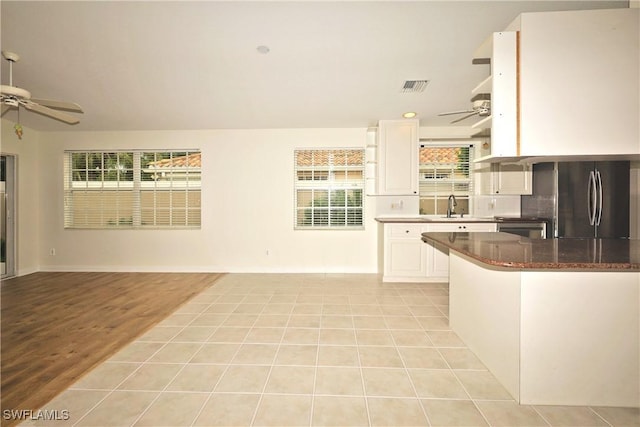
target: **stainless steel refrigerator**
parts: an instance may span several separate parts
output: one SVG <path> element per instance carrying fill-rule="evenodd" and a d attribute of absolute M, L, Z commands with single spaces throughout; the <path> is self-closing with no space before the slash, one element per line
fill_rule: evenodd
<path fill-rule="evenodd" d="M 557 162 L 557 204 L 556 223 L 557 237 L 587 237 L 610 238 L 629 238 L 629 230 L 630 165 L 629 161 L 605 161 L 601 162 Z"/>

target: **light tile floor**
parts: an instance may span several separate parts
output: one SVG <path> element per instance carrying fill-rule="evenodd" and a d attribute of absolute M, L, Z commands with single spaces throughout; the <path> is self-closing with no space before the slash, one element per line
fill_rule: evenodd
<path fill-rule="evenodd" d="M 179 310 L 76 383 L 42 409 L 65 420 L 54 422 L 28 420 L 21 425 L 141 426 L 487 426 L 640 426 L 640 410 L 627 408 L 518 406 L 476 357 L 448 327 L 448 289 L 446 284 L 382 284 L 376 275 L 321 275 L 229 274 L 190 301 Z"/>

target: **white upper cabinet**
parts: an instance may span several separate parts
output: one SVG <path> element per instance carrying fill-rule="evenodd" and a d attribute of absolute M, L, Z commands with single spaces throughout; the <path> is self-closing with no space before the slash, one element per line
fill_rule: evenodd
<path fill-rule="evenodd" d="M 512 195 L 528 195 L 532 194 L 532 166 L 529 164 L 501 163 L 497 164 L 493 164 L 494 169 L 493 180 L 493 194 Z"/>
<path fill-rule="evenodd" d="M 477 56 L 489 57 L 491 68 L 491 75 L 474 89 L 472 93 L 474 98 L 489 95 L 491 99 L 491 115 L 474 124 L 474 128 L 491 129 L 491 156 L 514 157 L 518 155 L 518 124 L 517 115 L 518 111 L 517 48 L 517 32 L 496 32 L 476 52 Z"/>
<path fill-rule="evenodd" d="M 507 195 L 528 195 L 532 194 L 532 165 L 528 164 L 512 163 L 483 163 L 482 167 L 478 167 L 474 172 L 479 175 L 480 184 L 478 193 L 488 195 L 496 194 Z"/>
<path fill-rule="evenodd" d="M 378 177 L 377 194 L 382 195 L 418 195 L 418 120 L 380 120 L 378 130 L 378 142 L 377 146 L 378 152 Z"/>
<path fill-rule="evenodd" d="M 532 165 L 527 163 L 512 163 L 503 161 L 498 163 L 476 163 L 474 167 L 474 175 L 476 178 L 476 185 L 478 189 L 478 194 L 487 195 L 528 195 L 532 194 Z M 487 142 L 477 149 L 477 157 L 484 157 L 488 155 L 490 151 L 486 148 L 491 145 Z"/>
<path fill-rule="evenodd" d="M 490 119 L 478 124 L 479 128 L 491 129 L 491 154 L 492 158 L 562 156 L 611 156 L 640 159 L 640 8 L 623 8 L 618 9 L 524 13 L 512 23 L 506 32 L 494 34 L 476 53 L 476 63 L 481 58 L 490 58 L 491 77 L 479 87 L 479 91 L 491 89 L 492 113 Z"/>

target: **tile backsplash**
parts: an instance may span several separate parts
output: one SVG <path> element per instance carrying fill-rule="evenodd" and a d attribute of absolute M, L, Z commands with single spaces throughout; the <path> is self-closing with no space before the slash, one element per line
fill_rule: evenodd
<path fill-rule="evenodd" d="M 407 215 L 418 215 L 419 211 L 419 196 L 401 195 L 397 196 L 378 196 L 374 197 L 376 206 L 376 216 L 383 216 L 396 215 L 400 216 Z"/>
<path fill-rule="evenodd" d="M 478 195 L 473 197 L 473 216 L 480 217 L 507 216 L 519 216 L 521 213 L 521 197 L 518 195 Z"/>
<path fill-rule="evenodd" d="M 521 212 L 520 208 L 521 204 L 520 196 L 494 195 L 490 195 L 486 196 L 476 195 L 473 199 L 471 216 L 480 217 L 491 217 L 499 215 L 514 216 L 518 216 Z M 376 216 L 405 215 L 418 215 L 420 211 L 420 204 L 418 196 L 408 196 L 377 196 L 372 198 L 376 207 Z"/>

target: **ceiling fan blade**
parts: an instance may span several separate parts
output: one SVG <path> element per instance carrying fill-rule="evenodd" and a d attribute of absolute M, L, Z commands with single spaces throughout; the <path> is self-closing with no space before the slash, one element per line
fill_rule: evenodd
<path fill-rule="evenodd" d="M 476 111 L 474 110 L 460 110 L 462 111 L 458 111 L 446 112 L 438 114 L 438 116 L 442 116 L 458 114 L 471 113 Z"/>
<path fill-rule="evenodd" d="M 24 101 L 20 103 L 29 110 L 64 122 L 70 124 L 75 124 L 79 123 L 79 119 L 69 114 L 58 111 L 35 103 L 30 101 Z"/>
<path fill-rule="evenodd" d="M 478 112 L 476 111 L 472 112 L 472 113 L 457 119 L 451 122 L 452 124 L 455 123 L 459 122 L 473 116 L 478 114 Z"/>
<path fill-rule="evenodd" d="M 42 99 L 33 99 L 32 97 L 31 101 L 38 104 L 51 108 L 61 110 L 83 113 L 82 107 L 75 103 L 54 100 Z"/>

